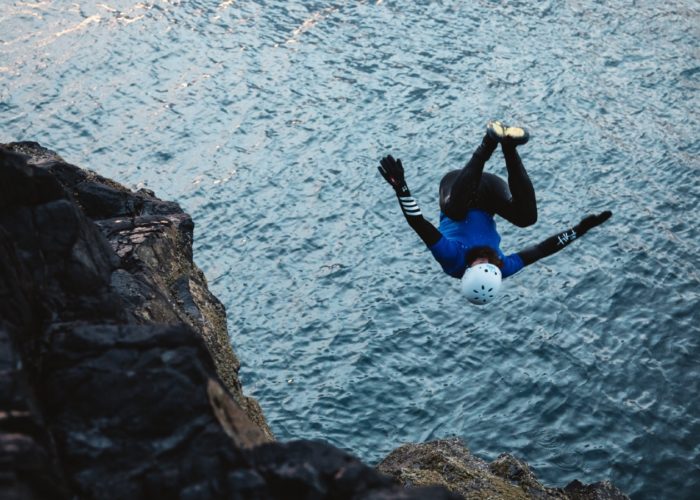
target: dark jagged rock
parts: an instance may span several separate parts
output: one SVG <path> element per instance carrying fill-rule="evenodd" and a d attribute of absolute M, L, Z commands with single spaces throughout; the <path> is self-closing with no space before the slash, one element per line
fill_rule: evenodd
<path fill-rule="evenodd" d="M 563 489 L 546 487 L 539 482 L 527 464 L 509 454 L 502 454 L 495 461 L 488 463 L 472 454 L 460 439 L 453 438 L 420 444 L 407 444 L 393 451 L 377 466 L 378 470 L 396 479 L 406 486 L 440 485 L 468 499 L 496 498 L 500 499 L 583 500 L 626 500 L 627 496 L 607 481 L 584 485 L 576 480 Z"/>
<path fill-rule="evenodd" d="M 257 402 L 244 396 L 237 374 L 240 364 L 231 347 L 226 324 L 226 313 L 222 304 L 208 289 L 205 277 L 192 261 L 193 221 L 176 203 L 159 200 L 151 191 L 143 189 L 135 193 L 113 181 L 64 162 L 59 156 L 35 143 L 15 143 L 10 146 L 12 151 L 27 154 L 38 172 L 58 186 L 54 191 L 58 193 L 67 192 L 76 209 L 93 221 L 102 234 L 99 243 L 88 241 L 88 250 L 97 249 L 97 255 L 105 255 L 104 243 L 105 239 L 114 251 L 110 257 L 114 259 L 109 278 L 112 292 L 120 297 L 129 322 L 141 324 L 163 323 L 170 324 L 186 323 L 201 335 L 213 357 L 219 374 L 235 399 L 246 411 L 249 417 L 259 425 L 271 440 L 272 435 Z M 52 207 L 39 209 L 53 215 Z M 63 234 L 66 230 L 57 225 L 56 232 Z"/>
<path fill-rule="evenodd" d="M 619 500 L 627 497 L 617 488 L 608 481 L 602 481 L 586 485 L 575 479 L 565 487 L 564 490 L 568 497 L 575 500 Z"/>
<path fill-rule="evenodd" d="M 223 306 L 208 290 L 204 276 L 192 261 L 192 220 L 175 204 L 158 200 L 151 191 L 133 192 L 107 179 L 65 163 L 59 156 L 33 142 L 0 146 L 0 416 L 0 498 L 208 498 L 368 498 L 458 498 L 442 488 L 407 490 L 339 449 L 320 442 L 274 443 L 258 403 L 243 395 L 237 375 L 239 364 L 229 343 Z"/>

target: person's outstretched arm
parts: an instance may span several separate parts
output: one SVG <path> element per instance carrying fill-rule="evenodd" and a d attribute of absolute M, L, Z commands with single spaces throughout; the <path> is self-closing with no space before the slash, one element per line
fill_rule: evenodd
<path fill-rule="evenodd" d="M 572 242 L 582 236 L 591 229 L 601 224 L 610 218 L 613 213 L 610 211 L 605 211 L 601 213 L 589 215 L 583 218 L 580 223 L 562 232 L 550 237 L 539 243 L 517 252 L 526 266 L 555 253 L 567 246 Z"/>
<path fill-rule="evenodd" d="M 384 178 L 393 188 L 398 198 L 401 209 L 408 223 L 414 230 L 429 248 L 439 241 L 442 235 L 430 222 L 423 218 L 421 210 L 416 201 L 411 195 L 404 178 L 404 170 L 400 159 L 396 160 L 390 155 L 382 159 L 378 168 L 379 172 Z"/>

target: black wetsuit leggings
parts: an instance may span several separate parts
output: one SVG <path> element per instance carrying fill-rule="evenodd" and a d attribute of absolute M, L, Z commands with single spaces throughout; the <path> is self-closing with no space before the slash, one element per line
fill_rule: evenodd
<path fill-rule="evenodd" d="M 454 220 L 464 220 L 469 209 L 478 208 L 486 211 L 493 215 L 497 214 L 519 227 L 528 227 L 537 221 L 537 210 L 534 189 L 514 146 L 502 148 L 508 174 L 508 183 L 496 175 L 483 172 L 485 162 L 489 159 L 497 144 L 486 137 L 463 169 L 451 171 L 444 176 L 440 184 L 440 207 L 443 213 Z"/>

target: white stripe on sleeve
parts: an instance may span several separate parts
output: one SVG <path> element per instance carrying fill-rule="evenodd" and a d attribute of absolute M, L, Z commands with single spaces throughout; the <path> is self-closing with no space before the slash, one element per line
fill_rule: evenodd
<path fill-rule="evenodd" d="M 403 210 L 407 215 L 414 216 L 421 216 L 422 213 L 416 201 L 413 197 L 399 197 L 400 204 Z"/>

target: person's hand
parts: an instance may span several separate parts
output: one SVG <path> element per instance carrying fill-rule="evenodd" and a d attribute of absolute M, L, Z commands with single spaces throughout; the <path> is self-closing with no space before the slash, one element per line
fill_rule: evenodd
<path fill-rule="evenodd" d="M 580 222 L 576 227 L 578 233 L 583 234 L 589 230 L 601 224 L 607 220 L 612 216 L 612 212 L 608 210 L 597 214 L 592 214 L 585 217 Z"/>
<path fill-rule="evenodd" d="M 396 160 L 390 155 L 389 155 L 381 159 L 378 169 L 383 178 L 397 191 L 401 189 L 406 185 L 404 177 L 404 170 L 400 159 Z"/>

